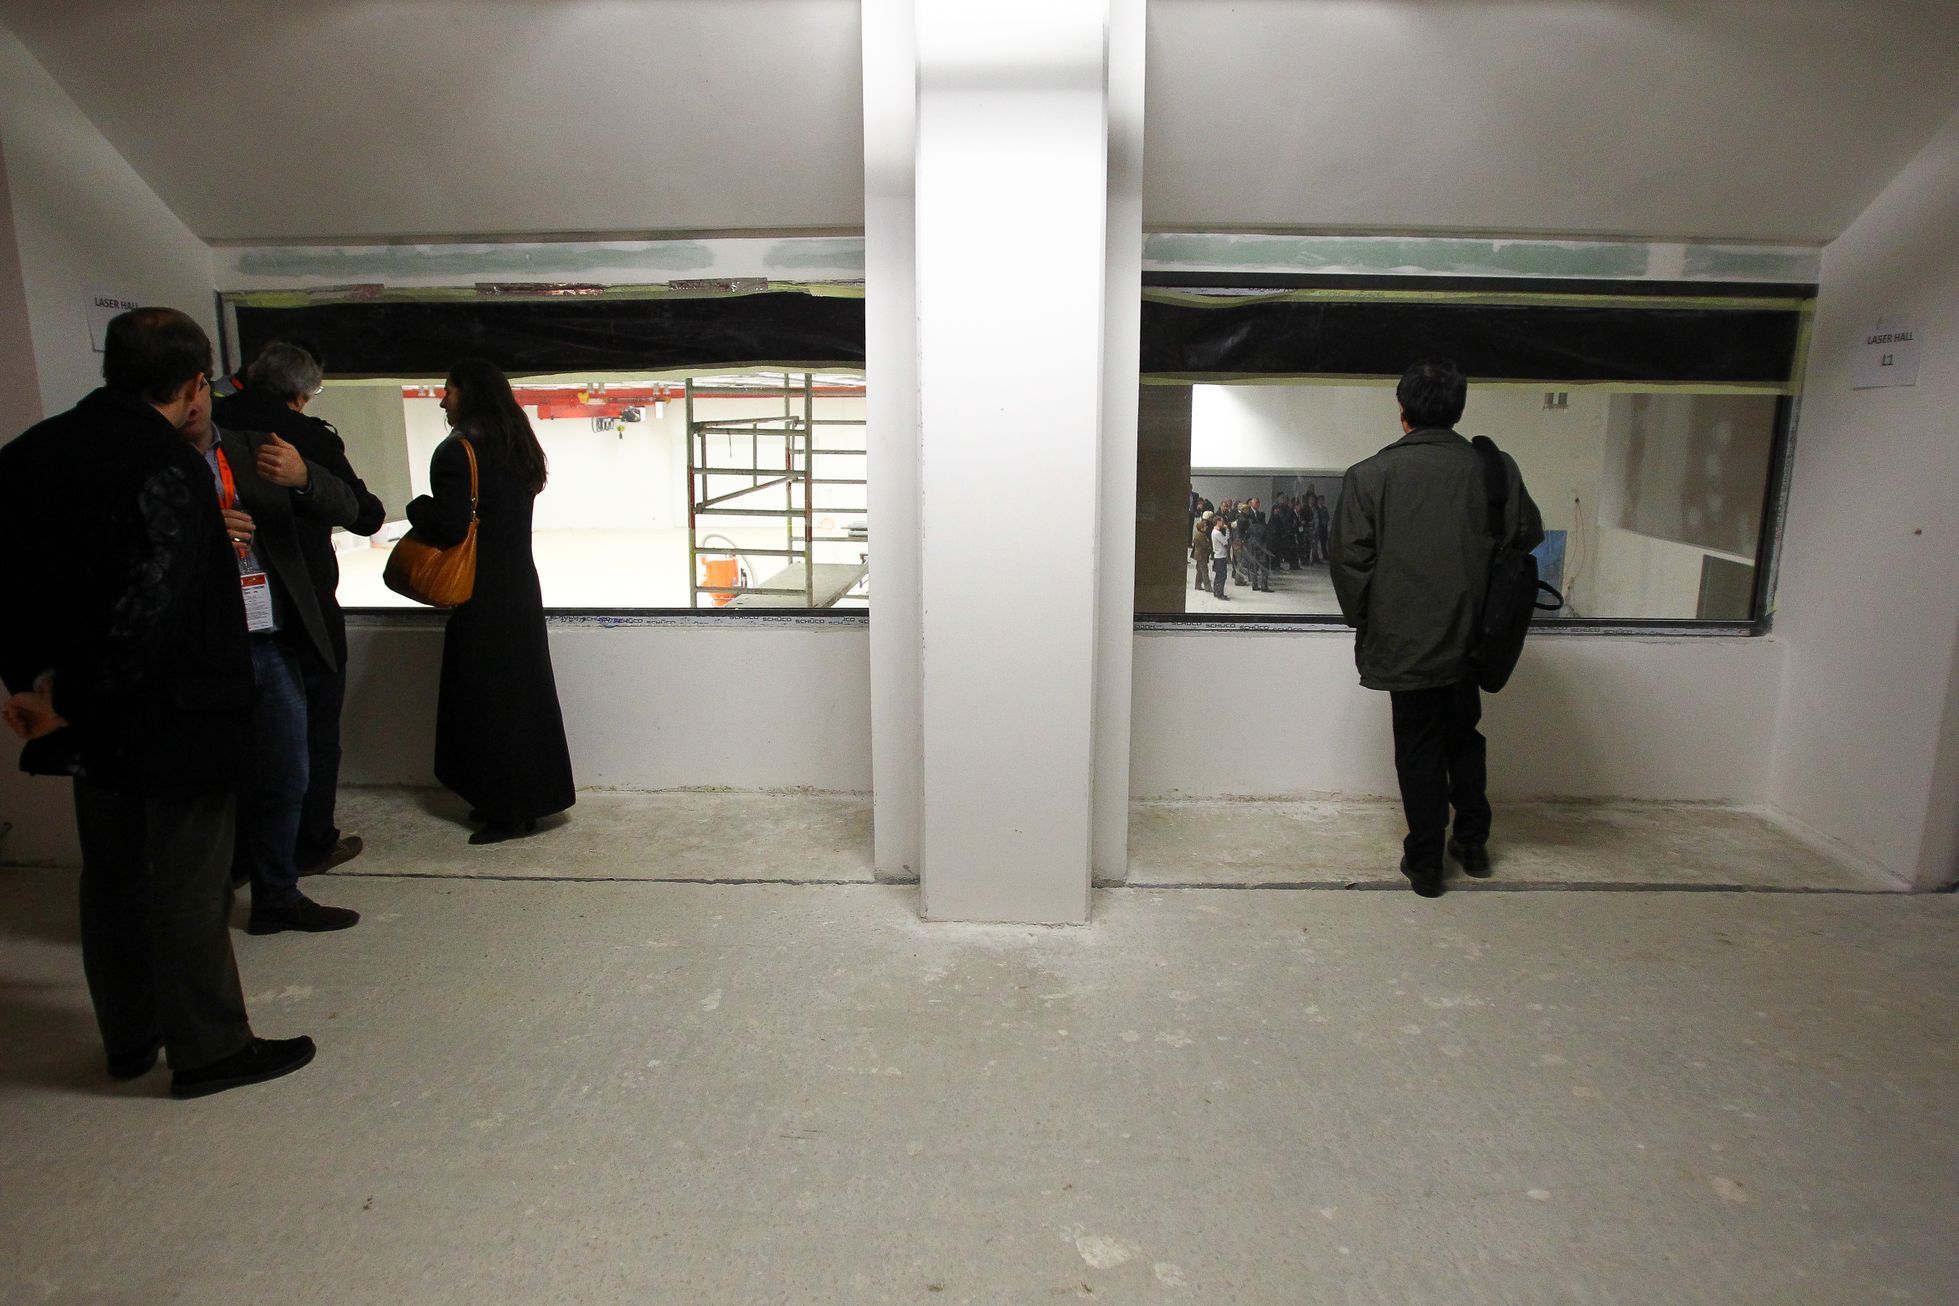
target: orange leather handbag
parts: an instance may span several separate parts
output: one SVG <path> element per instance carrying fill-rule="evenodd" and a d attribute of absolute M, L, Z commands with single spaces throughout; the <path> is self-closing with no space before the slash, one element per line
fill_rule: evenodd
<path fill-rule="evenodd" d="M 469 459 L 471 516 L 464 539 L 449 548 L 438 548 L 417 537 L 413 529 L 397 541 L 385 565 L 383 580 L 391 590 L 415 601 L 438 608 L 455 607 L 467 602 L 473 594 L 476 571 L 479 486 L 477 460 L 470 440 L 460 440 Z"/>

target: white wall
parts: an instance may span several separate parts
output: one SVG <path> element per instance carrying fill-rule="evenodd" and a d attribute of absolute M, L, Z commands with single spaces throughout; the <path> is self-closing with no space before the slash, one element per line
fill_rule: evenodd
<path fill-rule="evenodd" d="M 4 150 L 21 277 L 29 312 L 43 415 L 64 410 L 100 383 L 100 356 L 91 349 L 85 307 L 89 294 L 106 291 L 184 310 L 216 337 L 211 253 L 139 177 L 11 31 L 0 26 L 0 150 Z"/>
<path fill-rule="evenodd" d="M 1100 504 L 1104 279 L 1108 247 L 1107 8 L 1087 0 L 998 0 L 986 7 L 922 3 L 918 8 L 916 229 L 923 629 L 923 910 L 930 919 L 1080 922 L 1087 918 L 1090 880 L 1101 512 L 1132 513 L 1132 504 Z M 993 278 L 1009 267 L 1017 279 L 1041 287 L 1041 312 L 1030 315 L 997 292 Z M 1028 540 L 1060 561 L 1033 583 Z M 1010 338 L 1018 355 L 1003 386 L 998 349 Z"/>
<path fill-rule="evenodd" d="M 862 792 L 870 788 L 869 681 L 866 630 L 861 626 L 792 626 L 748 623 L 720 626 L 605 626 L 597 623 L 552 627 L 550 649 L 577 783 L 581 788 L 654 789 L 714 787 Z M 357 617 L 350 622 L 350 682 L 343 732 L 343 783 L 432 786 L 435 708 L 443 637 L 440 619 L 380 625 Z M 0 862 L 73 863 L 76 859 L 68 782 L 22 776 L 9 760 L 0 770 L 0 817 L 17 825 L 0 845 Z"/>
<path fill-rule="evenodd" d="M 655 789 L 722 786 L 744 789 L 802 788 L 857 793 L 870 788 L 867 632 L 862 626 L 688 625 L 607 626 L 595 623 L 551 628 L 552 659 L 576 780 L 581 788 Z M 343 783 L 433 785 L 434 716 L 443 636 L 439 620 L 410 624 L 372 624 L 355 619 L 350 627 L 350 684 L 344 726 Z"/>
<path fill-rule="evenodd" d="M 20 270 L 4 150 L 0 147 L 0 439 L 6 439 L 38 421 L 44 414 L 32 340 L 31 321 Z"/>
<path fill-rule="evenodd" d="M 343 439 L 348 462 L 370 491 L 382 501 L 390 518 L 400 518 L 412 492 L 401 388 L 396 384 L 330 383 L 307 406 L 306 413 L 331 423 Z"/>
<path fill-rule="evenodd" d="M 1498 799 L 1556 796 L 1760 803 L 1767 795 L 1767 742 L 1773 732 L 1776 688 L 1783 649 L 1772 639 L 1536 636 L 1528 643 L 1515 677 L 1499 695 L 1485 695 L 1484 731 L 1490 740 L 1490 792 Z M 1152 632 L 1137 635 L 1132 793 L 1139 798 L 1218 797 L 1392 796 L 1397 793 L 1387 695 L 1359 687 L 1350 632 Z"/>
<path fill-rule="evenodd" d="M 1592 560 L 1588 578 L 1580 582 L 1587 587 L 1587 602 L 1576 605 L 1576 614 L 1585 617 L 1613 617 L 1629 615 L 1665 620 L 1697 618 L 1703 564 L 1711 550 L 1607 526 L 1599 531 L 1590 548 Z M 1752 557 L 1715 553 L 1719 557 L 1753 567 Z"/>
<path fill-rule="evenodd" d="M 861 0 L 865 196 L 865 351 L 867 379 L 876 378 L 867 395 L 870 500 L 877 529 L 876 621 L 869 633 L 872 691 L 869 726 L 874 758 L 874 860 L 880 876 L 913 876 L 923 859 L 923 612 L 920 488 L 919 370 L 916 260 L 916 180 L 918 96 L 917 0 Z"/>
<path fill-rule="evenodd" d="M 1950 882 L 1959 867 L 1959 715 L 1954 702 L 1955 646 L 1959 637 L 1959 371 L 1959 117 L 1953 118 L 1825 254 L 1823 281 L 1804 392 L 1778 597 L 1777 635 L 1789 648 L 1773 752 L 1771 798 L 1792 817 L 1873 857 L 1891 872 L 1924 888 Z M 1907 318 L 1924 332 L 1916 386 L 1853 391 L 1850 365 L 1862 336 L 1880 316 Z"/>

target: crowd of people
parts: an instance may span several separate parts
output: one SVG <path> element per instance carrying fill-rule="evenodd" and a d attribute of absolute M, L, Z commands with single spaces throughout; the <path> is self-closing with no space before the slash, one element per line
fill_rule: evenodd
<path fill-rule="evenodd" d="M 249 884 L 249 933 L 330 932 L 355 926 L 359 913 L 314 901 L 298 880 L 360 856 L 363 841 L 334 825 L 348 647 L 332 532 L 376 533 L 388 512 L 355 472 L 336 428 L 305 411 L 325 379 L 318 353 L 293 342 L 269 342 L 223 397 L 213 396 L 211 343 L 194 319 L 171 308 L 140 308 L 117 316 L 105 332 L 102 388 L 0 448 L 0 553 L 13 569 L 16 597 L 0 627 L 0 675 L 9 691 L 4 720 L 23 741 L 22 769 L 70 778 L 83 863 L 80 882 L 82 959 L 111 1077 L 135 1079 L 168 1055 L 174 1096 L 198 1096 L 286 1075 L 315 1056 L 310 1038 L 259 1039 L 249 1025 L 229 932 L 234 892 Z M 575 801 L 531 544 L 532 504 L 547 475 L 545 454 L 501 371 L 468 358 L 453 365 L 441 404 L 452 430 L 431 458 L 430 491 L 404 507 L 417 534 L 439 548 L 476 533 L 476 589 L 447 622 L 436 721 L 436 777 L 471 805 L 472 845 L 520 837 Z"/>
<path fill-rule="evenodd" d="M 1280 491 L 1268 513 L 1256 496 L 1240 501 L 1227 498 L 1215 505 L 1192 487 L 1188 498 L 1191 534 L 1190 553 L 1194 566 L 1194 588 L 1224 600 L 1227 574 L 1233 585 L 1249 585 L 1257 592 L 1272 592 L 1271 577 L 1274 571 L 1297 570 L 1327 562 L 1331 513 L 1323 497 L 1309 486 L 1302 496 Z"/>

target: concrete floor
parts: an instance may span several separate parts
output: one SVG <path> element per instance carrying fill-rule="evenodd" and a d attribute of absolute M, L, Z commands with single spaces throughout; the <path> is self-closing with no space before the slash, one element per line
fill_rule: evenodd
<path fill-rule="evenodd" d="M 431 875 L 490 878 L 841 882 L 874 881 L 870 798 L 849 793 L 583 792 L 569 816 L 549 823 L 535 838 L 482 848 L 467 847 L 466 805 L 444 791 L 351 787 L 341 794 L 340 824 L 363 835 L 369 850 L 333 875 Z M 1891 891 L 1898 888 L 1803 842 L 1768 817 L 1748 810 L 1695 803 L 1499 803 L 1493 851 L 1497 876 L 1485 887 L 1625 885 Z M 1397 887 L 1401 814 L 1394 802 L 1336 802 L 1149 802 L 1131 807 L 1131 885 Z"/>
<path fill-rule="evenodd" d="M 1429 903 L 1405 893 L 1123 889 L 1098 891 L 1091 929 L 927 926 L 909 886 L 496 881 L 340 876 L 331 887 L 366 918 L 345 934 L 236 939 L 258 1029 L 320 1039 L 316 1064 L 280 1082 L 184 1104 L 163 1098 L 164 1072 L 121 1086 L 103 1077 L 73 940 L 72 872 L 8 868 L 0 890 L 0 1301 L 91 1303 L 836 1302 L 1838 1303 L 1953 1301 L 1959 1261 L 1951 1220 L 1959 1186 L 1956 898 L 1826 893 L 1460 893 Z"/>
<path fill-rule="evenodd" d="M 1707 804 L 1669 803 L 1538 801 L 1497 803 L 1491 843 L 1494 877 L 1477 888 L 1646 886 L 1892 892 L 1905 887 L 1801 839 L 1778 821 L 1758 811 Z M 1155 801 L 1131 805 L 1131 885 L 1403 886 L 1397 865 L 1406 823 L 1396 801 Z"/>
<path fill-rule="evenodd" d="M 336 814 L 342 829 L 362 835 L 367 850 L 329 877 L 369 875 L 720 881 L 872 882 L 873 872 L 871 801 L 868 795 L 791 792 L 761 794 L 711 791 L 623 792 L 581 791 L 571 812 L 546 821 L 534 837 L 483 847 L 468 847 L 467 804 L 444 790 L 374 787 L 343 789 Z"/>
<path fill-rule="evenodd" d="M 1195 590 L 1195 566 L 1193 562 L 1186 567 L 1185 611 L 1189 613 L 1226 613 L 1240 615 L 1260 613 L 1338 615 L 1339 609 L 1326 564 L 1313 564 L 1301 571 L 1273 570 L 1271 592 L 1254 591 L 1248 586 L 1237 586 L 1227 579 L 1225 600 L 1216 599 L 1208 592 Z"/>

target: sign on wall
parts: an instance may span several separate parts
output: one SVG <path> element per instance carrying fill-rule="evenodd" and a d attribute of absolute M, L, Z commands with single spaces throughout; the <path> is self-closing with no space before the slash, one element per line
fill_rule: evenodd
<path fill-rule="evenodd" d="M 94 352 L 103 353 L 107 326 L 112 319 L 121 313 L 142 306 L 139 301 L 130 296 L 98 291 L 89 294 L 87 304 L 87 316 L 91 346 Z"/>
<path fill-rule="evenodd" d="M 1852 388 L 1859 389 L 1915 385 L 1918 368 L 1920 333 L 1916 324 L 1894 319 L 1880 318 L 1873 329 L 1865 331 L 1853 357 Z"/>

